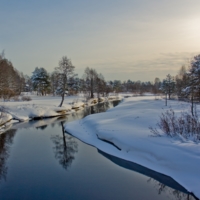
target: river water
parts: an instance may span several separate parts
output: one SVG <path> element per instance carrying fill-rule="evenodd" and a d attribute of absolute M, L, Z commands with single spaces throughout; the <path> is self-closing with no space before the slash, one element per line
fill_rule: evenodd
<path fill-rule="evenodd" d="M 105 111 L 110 108 L 120 103 L 116 101 L 102 104 L 80 110 L 75 113 L 62 118 L 53 118 L 41 120 L 37 120 L 24 123 L 19 123 L 15 125 L 8 131 L 0 135 L 0 200 L 41 200 L 54 200 L 59 199 L 82 200 L 105 200 L 127 200 L 131 199 L 142 200 L 151 199 L 155 200 L 176 199 L 195 199 L 192 195 L 188 194 L 186 190 L 172 179 L 141 166 L 112 156 L 82 142 L 68 134 L 63 132 L 63 125 L 68 122 L 85 117 L 87 115 Z"/>

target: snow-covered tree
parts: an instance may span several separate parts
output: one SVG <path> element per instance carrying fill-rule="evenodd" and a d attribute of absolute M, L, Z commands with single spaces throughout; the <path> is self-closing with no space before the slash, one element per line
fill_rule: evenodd
<path fill-rule="evenodd" d="M 188 86 L 188 90 L 189 88 L 190 90 L 189 92 L 191 93 L 192 88 L 193 88 L 195 96 L 199 98 L 199 102 L 200 100 L 200 55 L 196 55 L 198 56 L 195 56 L 191 62 L 191 64 L 188 75 L 190 80 L 190 82 Z"/>
<path fill-rule="evenodd" d="M 183 98 L 188 95 L 185 94 L 185 88 L 188 86 L 189 82 L 189 77 L 185 66 L 182 66 L 179 71 L 177 76 L 175 77 L 176 85 L 176 94 L 177 94 L 179 98 Z"/>
<path fill-rule="evenodd" d="M 69 79 L 70 91 L 69 90 L 70 94 L 77 94 L 78 92 L 79 90 L 80 92 L 81 85 L 80 87 L 81 82 L 79 78 L 77 77 L 72 77 Z"/>
<path fill-rule="evenodd" d="M 168 95 L 168 99 L 170 99 L 172 94 L 175 92 L 175 84 L 174 77 L 173 77 L 169 74 L 165 77 L 167 78 L 163 80 L 162 86 L 161 88 L 163 92 L 167 95 Z"/>
<path fill-rule="evenodd" d="M 54 96 L 56 95 L 58 86 L 59 85 L 58 82 L 58 74 L 55 70 L 54 72 L 52 72 L 50 77 L 51 81 L 51 91 Z"/>
<path fill-rule="evenodd" d="M 47 69 L 41 68 L 36 67 L 34 71 L 32 73 L 31 79 L 33 86 L 34 89 L 38 91 L 37 92 L 41 94 L 42 95 L 46 95 L 48 90 L 49 90 L 50 86 L 50 77 L 46 70 Z"/>
<path fill-rule="evenodd" d="M 187 97 L 191 97 L 191 104 L 192 102 L 191 111 L 193 116 L 194 114 L 194 108 L 193 104 L 194 102 L 194 98 L 198 98 L 200 102 L 200 54 L 196 56 L 192 59 L 192 60 L 190 64 L 190 68 L 188 74 L 187 72 L 189 79 L 188 84 L 187 84 L 185 89 L 183 91 Z"/>
<path fill-rule="evenodd" d="M 63 56 L 59 62 L 59 66 L 55 68 L 56 72 L 58 75 L 57 80 L 58 78 L 58 81 L 57 94 L 61 95 L 62 98 L 59 107 L 61 107 L 64 101 L 65 94 L 67 94 L 71 86 L 70 83 L 70 79 L 75 76 L 77 75 L 74 73 L 75 66 L 73 66 L 71 60 L 66 57 L 68 56 Z"/>
<path fill-rule="evenodd" d="M 24 75 L 25 82 L 24 91 L 26 92 L 30 92 L 34 89 L 33 88 L 31 79 L 32 78 L 27 75 Z"/>

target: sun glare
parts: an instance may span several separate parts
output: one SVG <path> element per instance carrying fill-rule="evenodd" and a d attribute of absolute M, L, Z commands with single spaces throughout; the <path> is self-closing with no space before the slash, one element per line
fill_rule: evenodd
<path fill-rule="evenodd" d="M 199 37 L 200 35 L 200 17 L 198 18 L 192 19 L 188 21 L 187 25 L 186 29 L 187 27 L 187 31 L 191 37 Z"/>

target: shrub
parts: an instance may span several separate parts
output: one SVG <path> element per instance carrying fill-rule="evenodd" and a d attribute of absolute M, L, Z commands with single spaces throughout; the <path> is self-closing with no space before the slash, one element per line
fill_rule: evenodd
<path fill-rule="evenodd" d="M 8 88 L 5 88 L 0 90 L 0 95 L 2 99 L 3 97 L 4 101 L 9 100 L 10 100 L 10 98 L 15 96 L 16 95 L 14 91 Z"/>
<path fill-rule="evenodd" d="M 20 101 L 19 96 L 15 96 L 11 98 L 14 100 L 12 101 Z"/>
<path fill-rule="evenodd" d="M 31 101 L 32 100 L 30 96 L 22 96 L 21 100 L 24 101 Z"/>
<path fill-rule="evenodd" d="M 176 116 L 173 110 L 171 109 L 169 110 L 168 110 L 164 113 L 161 114 L 159 122 L 157 124 L 158 128 L 161 130 L 161 134 L 158 130 L 158 129 L 151 127 L 149 127 L 150 130 L 154 135 L 161 136 L 162 134 L 163 133 L 167 135 L 172 137 L 177 136 L 181 136 L 187 139 L 191 139 L 195 141 L 200 141 L 200 122 L 198 117 L 196 113 L 194 116 L 186 112 L 183 112 L 179 115 L 181 116 Z"/>

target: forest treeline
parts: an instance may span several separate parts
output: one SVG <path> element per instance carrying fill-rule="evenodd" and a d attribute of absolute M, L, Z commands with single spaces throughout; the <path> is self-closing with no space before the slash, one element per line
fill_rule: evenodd
<path fill-rule="evenodd" d="M 21 94 L 21 92 L 31 92 L 36 91 L 38 95 L 45 95 L 49 94 L 62 96 L 64 100 L 64 95 L 73 95 L 80 92 L 85 94 L 86 97 L 93 98 L 96 93 L 97 97 L 106 96 L 111 92 L 119 93 L 120 92 L 128 92 L 139 95 L 147 92 L 155 94 L 164 94 L 170 99 L 175 97 L 195 101 L 200 101 L 200 55 L 194 56 L 188 66 L 182 66 L 176 76 L 166 75 L 165 79 L 161 81 L 157 76 L 153 82 L 147 81 L 147 82 L 128 80 L 127 81 L 115 80 L 106 81 L 103 75 L 92 68 L 86 67 L 83 76 L 79 78 L 75 72 L 75 67 L 67 56 L 63 56 L 58 63 L 58 67 L 55 67 L 54 72 L 48 72 L 44 67 L 36 67 L 33 71 L 31 76 L 25 75 L 14 68 L 13 64 L 2 53 L 0 56 L 0 97 L 7 100 L 13 97 Z"/>

